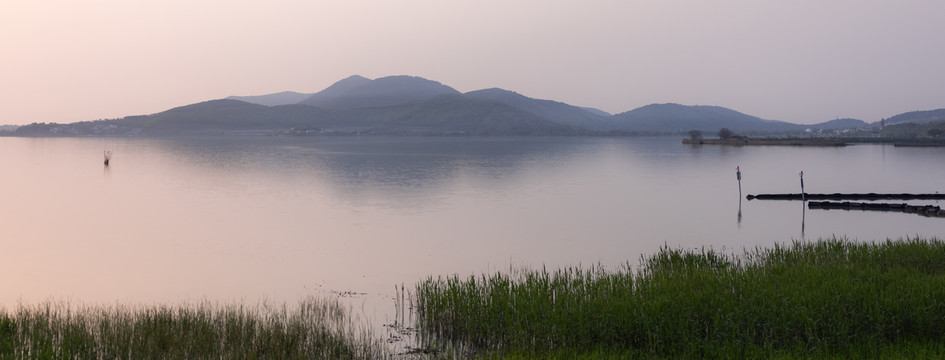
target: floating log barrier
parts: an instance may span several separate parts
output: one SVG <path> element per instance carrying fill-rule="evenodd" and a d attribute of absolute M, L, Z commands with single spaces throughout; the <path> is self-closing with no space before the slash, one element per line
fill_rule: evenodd
<path fill-rule="evenodd" d="M 911 205 L 904 203 L 894 204 L 896 203 L 873 203 L 851 202 L 832 202 L 826 201 L 822 202 L 812 201 L 808 203 L 808 208 L 813 209 L 821 209 L 828 210 L 832 209 L 851 210 L 874 211 L 889 211 L 896 212 L 911 213 L 929 217 L 940 217 L 945 218 L 945 211 L 938 206 L 926 205 Z"/>
<path fill-rule="evenodd" d="M 752 195 L 750 194 L 746 196 L 747 200 L 800 200 L 804 199 L 809 200 L 945 200 L 945 194 L 936 193 L 932 194 L 913 194 L 909 193 L 889 194 L 865 193 L 851 193 L 811 194 L 789 193 L 787 194 L 762 194 Z"/>
<path fill-rule="evenodd" d="M 831 138 L 773 138 L 769 137 L 763 138 L 749 138 L 740 136 L 736 136 L 728 139 L 717 139 L 689 138 L 681 140 L 683 144 L 692 145 L 716 145 L 739 146 L 821 146 L 825 147 L 838 146 L 844 146 L 858 144 L 891 144 L 897 147 L 945 147 L 945 139 L 919 138 L 867 138 L 853 137 Z"/>
<path fill-rule="evenodd" d="M 716 145 L 739 146 L 807 146 L 830 147 L 840 147 L 848 145 L 848 141 L 842 139 L 820 138 L 756 138 L 735 137 L 727 139 L 683 139 L 681 143 L 689 145 Z"/>

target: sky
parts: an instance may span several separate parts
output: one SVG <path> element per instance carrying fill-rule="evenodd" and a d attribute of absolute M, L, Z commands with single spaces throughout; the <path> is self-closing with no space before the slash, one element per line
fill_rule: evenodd
<path fill-rule="evenodd" d="M 763 118 L 808 124 L 849 117 L 872 122 L 908 111 L 945 108 L 945 0 L 743 0 L 590 0 L 586 1 L 536 0 L 279 0 L 261 1 L 239 0 L 0 0 L 0 124 L 63 123 L 156 113 L 179 106 L 235 95 L 259 95 L 284 91 L 315 93 L 352 74 L 373 78 L 395 75 L 422 76 L 464 92 L 494 87 L 511 90 L 533 98 L 547 99 L 619 113 L 655 102 L 722 106 Z"/>

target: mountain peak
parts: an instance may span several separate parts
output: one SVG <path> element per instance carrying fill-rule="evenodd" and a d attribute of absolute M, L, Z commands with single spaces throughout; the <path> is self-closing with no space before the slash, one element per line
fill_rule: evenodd
<path fill-rule="evenodd" d="M 846 118 L 838 118 L 838 119 L 827 121 L 822 123 L 809 125 L 809 128 L 814 129 L 833 130 L 846 129 L 850 129 L 863 128 L 870 125 L 864 121 L 858 119 Z"/>
<path fill-rule="evenodd" d="M 437 82 L 419 77 L 402 75 L 384 77 L 372 80 L 355 75 L 335 83 L 324 90 L 313 95 L 298 103 L 319 107 L 337 109 L 372 108 L 422 102 L 443 94 L 460 94 L 455 89 Z"/>
<path fill-rule="evenodd" d="M 777 131 L 798 130 L 799 125 L 776 121 L 766 120 L 723 107 L 702 105 L 685 105 L 674 103 L 666 103 L 662 104 L 651 104 L 630 111 L 615 115 L 615 119 L 621 128 L 647 132 L 699 130 L 704 131 L 715 131 L 721 128 L 729 128 L 736 131 Z"/>
<path fill-rule="evenodd" d="M 353 90 L 360 86 L 364 85 L 371 82 L 372 80 L 359 75 L 353 75 L 338 81 L 334 83 L 327 88 L 321 91 L 324 92 L 345 92 Z"/>
<path fill-rule="evenodd" d="M 368 81 L 372 80 L 360 75 L 355 74 L 348 77 L 339 81 L 339 82 L 348 81 Z"/>

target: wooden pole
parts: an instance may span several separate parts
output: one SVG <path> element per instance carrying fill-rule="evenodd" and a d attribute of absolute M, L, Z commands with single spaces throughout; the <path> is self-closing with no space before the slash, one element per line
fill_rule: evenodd
<path fill-rule="evenodd" d="M 740 168 L 738 165 L 736 168 L 736 175 L 738 183 L 739 195 L 740 200 L 742 196 L 741 181 L 741 175 Z"/>
<path fill-rule="evenodd" d="M 803 201 L 807 200 L 805 198 L 804 184 L 803 177 L 803 171 L 801 171 L 800 174 L 801 195 L 802 202 Z"/>

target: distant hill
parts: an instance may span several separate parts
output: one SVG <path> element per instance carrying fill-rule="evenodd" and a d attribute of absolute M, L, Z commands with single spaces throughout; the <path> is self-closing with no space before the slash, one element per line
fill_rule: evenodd
<path fill-rule="evenodd" d="M 267 106 L 229 99 L 214 100 L 175 108 L 156 114 L 68 124 L 32 124 L 18 128 L 13 134 L 17 136 L 93 136 L 98 135 L 143 136 L 245 135 L 358 134 L 431 135 L 562 135 L 574 133 L 569 127 L 549 121 L 520 109 L 496 101 L 471 99 L 458 94 L 439 95 L 423 102 L 390 106 L 352 109 L 328 109 L 305 105 L 291 105 Z"/>
<path fill-rule="evenodd" d="M 289 91 L 272 94 L 255 96 L 230 96 L 224 99 L 231 100 L 238 100 L 251 103 L 268 106 L 272 106 L 296 104 L 310 97 L 313 94 L 306 94 Z"/>
<path fill-rule="evenodd" d="M 616 129 L 641 132 L 683 132 L 693 130 L 712 132 L 717 131 L 722 128 L 728 128 L 736 132 L 767 132 L 800 131 L 804 129 L 802 125 L 778 121 L 766 120 L 722 107 L 714 106 L 690 106 L 671 103 L 665 104 L 651 104 L 626 112 L 614 115 Z"/>
<path fill-rule="evenodd" d="M 901 114 L 885 119 L 885 125 L 891 125 L 903 123 L 917 123 L 921 124 L 926 123 L 941 121 L 945 120 L 945 109 L 936 109 L 938 110 L 918 111 L 914 111 Z"/>
<path fill-rule="evenodd" d="M 548 120 L 518 108 L 497 101 L 473 99 L 457 94 L 448 94 L 439 96 L 412 107 L 401 117 L 392 121 L 393 126 L 434 130 L 441 132 L 459 132 L 475 135 L 545 135 L 568 134 L 572 130 L 568 127 Z"/>
<path fill-rule="evenodd" d="M 609 114 L 605 115 L 582 108 L 555 101 L 534 99 L 514 92 L 497 88 L 467 92 L 463 95 L 469 98 L 474 99 L 491 100 L 515 107 L 550 121 L 577 129 L 602 130 L 608 130 L 614 128 Z"/>
<path fill-rule="evenodd" d="M 360 76 L 353 76 L 342 80 L 300 102 L 302 104 L 331 109 L 348 109 L 384 107 L 409 103 L 419 103 L 444 94 L 461 94 L 457 90 L 437 82 L 418 77 L 406 76 L 391 76 L 370 80 Z"/>
<path fill-rule="evenodd" d="M 841 118 L 817 124 L 807 126 L 807 128 L 822 130 L 831 130 L 854 129 L 858 129 L 865 128 L 870 126 L 870 124 L 862 120 L 849 118 Z"/>
<path fill-rule="evenodd" d="M 315 94 L 311 94 L 307 97 L 298 101 L 297 103 L 303 103 L 309 105 L 327 107 L 331 107 L 330 104 L 342 101 L 346 97 L 348 97 L 355 93 L 359 87 L 364 86 L 372 82 L 372 80 L 358 75 L 354 75 L 336 82 L 327 88 Z M 325 106 L 327 104 L 330 106 Z"/>
<path fill-rule="evenodd" d="M 839 119 L 812 125 L 802 125 L 764 119 L 719 106 L 691 106 L 672 103 L 648 105 L 615 115 L 591 108 L 579 107 L 557 101 L 536 99 L 509 90 L 491 88 L 463 93 L 441 83 L 414 76 L 393 76 L 371 79 L 355 75 L 341 80 L 314 94 L 306 94 L 290 91 L 258 96 L 234 96 L 182 106 L 151 115 L 129 116 L 121 119 L 90 121 L 68 124 L 36 123 L 1 132 L 5 136 L 174 136 L 228 134 L 292 134 L 296 135 L 329 134 L 508 135 L 653 134 L 683 134 L 691 130 L 714 133 L 723 127 L 744 135 L 800 134 L 809 129 L 828 131 L 869 127 L 867 123 L 854 119 Z M 903 122 L 931 122 L 945 119 L 945 109 L 904 113 L 885 120 L 887 125 Z"/>
<path fill-rule="evenodd" d="M 290 105 L 272 107 L 235 100 L 221 99 L 183 106 L 152 115 L 128 117 L 114 121 L 123 127 L 137 127 L 140 135 L 155 136 L 202 135 L 219 134 L 236 130 L 269 130 L 307 125 L 309 119 L 323 116 L 319 109 L 310 107 L 295 108 Z"/>
<path fill-rule="evenodd" d="M 941 121 L 923 122 L 902 122 L 894 124 L 888 124 L 880 129 L 881 136 L 895 138 L 945 138 L 945 120 Z"/>
<path fill-rule="evenodd" d="M 314 106 L 329 109 L 352 109 L 385 107 L 409 103 L 416 104 L 444 94 L 460 94 L 455 89 L 437 82 L 418 77 L 406 76 L 390 76 L 372 80 L 358 75 L 354 75 L 336 82 L 322 91 L 311 94 L 304 94 L 290 91 L 256 96 L 230 96 L 225 99 L 232 100 L 238 100 L 261 105 L 272 106 L 298 104 Z"/>

